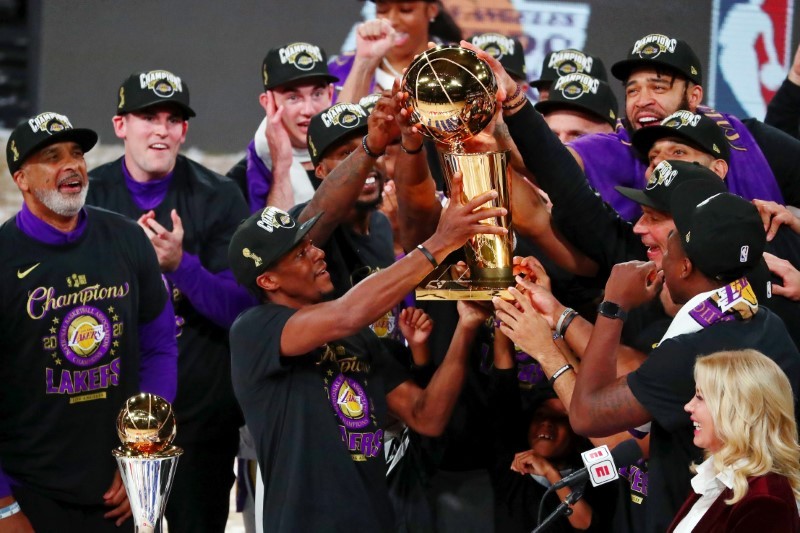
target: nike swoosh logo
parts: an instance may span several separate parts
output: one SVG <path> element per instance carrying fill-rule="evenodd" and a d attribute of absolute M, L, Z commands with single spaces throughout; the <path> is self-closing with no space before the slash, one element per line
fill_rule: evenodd
<path fill-rule="evenodd" d="M 17 273 L 18 279 L 22 279 L 24 278 L 31 272 L 40 265 L 40 263 L 36 263 L 25 271 L 18 271 Z"/>

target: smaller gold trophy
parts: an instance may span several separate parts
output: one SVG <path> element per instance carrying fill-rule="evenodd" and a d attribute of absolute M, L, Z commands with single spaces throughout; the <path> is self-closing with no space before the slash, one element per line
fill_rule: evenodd
<path fill-rule="evenodd" d="M 155 394 L 142 393 L 128 399 L 117 417 L 117 432 L 123 445 L 112 451 L 117 461 L 123 483 L 126 489 L 132 512 L 137 533 L 151 533 L 161 529 L 161 520 L 164 512 L 179 458 L 184 450 L 171 444 L 176 434 L 175 418 L 170 403 Z"/>
<path fill-rule="evenodd" d="M 432 48 L 419 55 L 408 68 L 402 81 L 401 90 L 409 94 L 408 104 L 411 110 L 411 122 L 416 125 L 423 136 L 436 141 L 445 176 L 449 184 L 454 173 L 461 172 L 463 177 L 464 202 L 492 189 L 498 191 L 498 198 L 478 208 L 505 207 L 509 212 L 507 216 L 487 219 L 482 224 L 500 226 L 510 230 L 507 235 L 479 234 L 472 237 L 464 247 L 469 276 L 455 266 L 438 273 L 436 279 L 430 279 L 415 292 L 418 300 L 488 300 L 497 295 L 510 298 L 506 289 L 515 283 L 512 272 L 513 236 L 511 231 L 509 163 L 508 151 L 475 153 L 466 153 L 462 143 L 479 133 L 490 123 L 495 113 L 497 85 L 492 69 L 472 51 L 463 47 L 449 45 Z"/>

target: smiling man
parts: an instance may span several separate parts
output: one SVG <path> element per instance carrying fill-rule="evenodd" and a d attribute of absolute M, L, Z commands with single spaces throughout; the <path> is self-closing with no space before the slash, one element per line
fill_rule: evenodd
<path fill-rule="evenodd" d="M 227 176 L 238 183 L 250 207 L 251 212 L 259 211 L 268 204 L 287 210 L 298 203 L 310 201 L 319 183 L 314 174 L 314 166 L 309 159 L 306 139 L 311 118 L 331 105 L 333 96 L 333 82 L 339 79 L 329 73 L 326 52 L 317 45 L 305 42 L 297 42 L 270 49 L 263 61 L 261 72 L 264 92 L 259 95 L 259 102 L 266 115 L 248 146 L 246 156 L 227 172 Z"/>
<path fill-rule="evenodd" d="M 800 142 L 778 130 L 755 119 L 742 120 L 703 106 L 702 67 L 695 53 L 685 41 L 659 34 L 650 34 L 636 41 L 625 59 L 614 64 L 611 69 L 613 75 L 623 82 L 626 97 L 625 102 L 626 119 L 620 122 L 614 135 L 589 136 L 573 141 L 569 146 L 593 187 L 627 220 L 634 220 L 638 215 L 638 206 L 613 189 L 617 185 L 639 188 L 644 187 L 646 162 L 638 158 L 630 143 L 631 135 L 640 129 L 659 124 L 661 120 L 681 109 L 708 116 L 722 128 L 732 148 L 728 183 L 729 191 L 750 200 L 755 199 L 770 200 L 785 204 L 800 204 L 800 185 L 795 178 L 797 171 L 796 163 L 800 156 Z"/>
<path fill-rule="evenodd" d="M 177 357 L 173 311 L 162 281 L 155 253 L 136 223 L 108 211 L 84 206 L 89 181 L 84 156 L 98 141 L 95 131 L 73 127 L 66 116 L 48 111 L 28 119 L 12 131 L 6 150 L 8 167 L 23 199 L 22 209 L 0 227 L 0 247 L 3 251 L 0 322 L 0 373 L 3 383 L 0 394 L 0 531 L 60 531 L 113 532 L 130 517 L 130 507 L 111 450 L 120 444 L 114 429 L 119 410 L 127 398 L 144 390 L 173 401 L 176 389 Z"/>
<path fill-rule="evenodd" d="M 178 394 L 174 404 L 179 430 L 175 442 L 186 450 L 179 463 L 173 488 L 165 514 L 171 531 L 224 531 L 229 509 L 229 495 L 233 480 L 233 461 L 237 451 L 242 416 L 232 391 L 227 329 L 241 310 L 253 304 L 252 298 L 236 284 L 227 264 L 227 245 L 238 223 L 248 215 L 247 207 L 235 183 L 178 153 L 186 138 L 189 118 L 196 115 L 190 105 L 188 85 L 178 76 L 163 69 L 135 73 L 126 79 L 118 91 L 117 114 L 112 118 L 115 133 L 124 143 L 124 157 L 92 170 L 88 202 L 122 214 L 137 221 L 150 239 L 169 287 L 175 309 L 179 350 Z"/>

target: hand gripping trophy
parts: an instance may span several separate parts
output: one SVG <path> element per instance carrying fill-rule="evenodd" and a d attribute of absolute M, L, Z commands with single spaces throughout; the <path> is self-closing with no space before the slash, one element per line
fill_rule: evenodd
<path fill-rule="evenodd" d="M 169 402 L 158 396 L 148 393 L 142 393 L 128 399 L 117 417 L 117 431 L 123 445 L 112 451 L 116 459 L 131 507 L 137 533 L 149 533 L 161 530 L 161 520 L 167 502 L 179 456 L 184 453 L 182 449 L 171 445 L 176 433 L 175 417 Z"/>
<path fill-rule="evenodd" d="M 439 151 L 448 185 L 454 173 L 461 172 L 463 177 L 464 202 L 489 190 L 497 190 L 498 198 L 478 208 L 505 207 L 510 215 L 486 219 L 483 224 L 500 226 L 510 230 L 506 235 L 477 234 L 468 241 L 464 248 L 470 278 L 462 276 L 455 280 L 436 279 L 417 290 L 417 299 L 488 299 L 514 284 L 512 269 L 513 241 L 510 212 L 510 188 L 508 151 L 473 153 L 465 153 L 463 143 L 482 131 L 491 121 L 495 113 L 497 85 L 492 69 L 471 50 L 453 45 L 434 47 L 420 54 L 409 67 L 401 83 L 401 90 L 408 93 L 408 104 L 411 110 L 411 123 L 415 125 L 422 135 L 437 142 L 437 147 L 446 147 Z"/>

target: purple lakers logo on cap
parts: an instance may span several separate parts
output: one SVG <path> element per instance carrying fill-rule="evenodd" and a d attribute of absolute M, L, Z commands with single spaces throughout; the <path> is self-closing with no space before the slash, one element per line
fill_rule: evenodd
<path fill-rule="evenodd" d="M 271 206 L 264 209 L 261 214 L 260 219 L 256 224 L 259 227 L 271 233 L 276 229 L 282 228 L 287 229 L 293 228 L 296 225 L 294 220 L 287 212 Z"/>
<path fill-rule="evenodd" d="M 162 70 L 156 70 L 140 74 L 140 87 L 143 89 L 150 89 L 158 96 L 164 98 L 168 98 L 172 96 L 177 92 L 183 91 L 181 78 L 169 72 Z"/>
<path fill-rule="evenodd" d="M 577 50 L 568 49 L 555 52 L 550 56 L 548 63 L 548 68 L 555 70 L 559 76 L 562 76 L 574 73 L 591 73 L 593 64 L 593 58 Z"/>
<path fill-rule="evenodd" d="M 59 341 L 62 351 L 67 359 L 78 366 L 90 366 L 103 357 L 108 351 L 111 341 L 111 329 L 109 320 L 99 309 L 89 306 L 80 306 L 70 311 L 63 319 L 59 332 Z"/>
<path fill-rule="evenodd" d="M 573 100 L 577 99 L 586 94 L 596 94 L 599 86 L 600 81 L 585 74 L 576 73 L 560 77 L 556 82 L 553 90 L 562 94 L 566 99 Z"/>
<path fill-rule="evenodd" d="M 304 71 L 309 71 L 313 69 L 317 63 L 323 61 L 322 53 L 319 47 L 308 43 L 294 43 L 279 49 L 279 57 L 282 64 L 290 64 L 299 70 Z"/>
<path fill-rule="evenodd" d="M 499 61 L 507 55 L 512 56 L 515 52 L 515 43 L 513 39 L 497 33 L 488 33 L 475 36 L 471 39 L 472 44 L 482 49 Z"/>
<path fill-rule="evenodd" d="M 46 112 L 38 115 L 28 120 L 28 123 L 34 133 L 41 131 L 51 134 L 60 132 L 68 129 L 72 129 L 72 125 L 67 117 L 58 113 Z"/>
<path fill-rule="evenodd" d="M 321 119 L 324 125 L 329 128 L 337 125 L 348 129 L 358 126 L 362 118 L 367 119 L 367 112 L 357 104 L 345 103 L 340 103 L 333 106 L 321 114 Z"/>
<path fill-rule="evenodd" d="M 677 46 L 677 40 L 661 34 L 650 34 L 636 41 L 632 50 L 631 55 L 637 55 L 641 58 L 646 59 L 653 59 L 664 53 L 674 53 Z"/>
<path fill-rule="evenodd" d="M 674 169 L 668 161 L 662 161 L 653 171 L 650 175 L 645 189 L 650 190 L 658 186 L 668 187 L 672 182 L 678 173 L 678 170 Z"/>
<path fill-rule="evenodd" d="M 360 383 L 341 374 L 339 374 L 334 380 L 331 385 L 329 394 L 331 405 L 337 416 L 348 430 L 355 430 L 365 428 L 370 422 L 370 412 L 369 401 L 367 397 L 366 392 Z"/>

